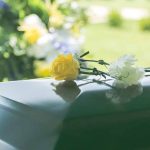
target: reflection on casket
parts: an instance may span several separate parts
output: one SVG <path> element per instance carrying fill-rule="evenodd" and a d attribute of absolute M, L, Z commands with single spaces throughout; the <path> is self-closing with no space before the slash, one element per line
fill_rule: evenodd
<path fill-rule="evenodd" d="M 77 81 L 73 84 L 74 88 L 60 85 L 59 84 L 54 88 L 53 84 L 56 81 L 49 79 L 42 79 L 32 80 L 1 83 L 0 86 L 0 132 L 0 147 L 5 145 L 5 149 L 34 150 L 75 150 L 79 149 L 86 150 L 95 150 L 99 149 L 108 150 L 128 150 L 126 149 L 139 150 L 150 149 L 149 138 L 150 140 L 150 93 L 150 78 L 146 77 L 142 82 L 143 88 L 143 93 L 137 94 L 137 97 L 131 95 L 132 99 L 118 103 L 114 103 L 110 98 L 107 98 L 107 92 L 111 91 L 112 89 L 104 84 L 90 82 L 89 80 Z M 112 80 L 107 82 L 111 84 Z M 73 96 L 69 96 L 71 92 Z"/>

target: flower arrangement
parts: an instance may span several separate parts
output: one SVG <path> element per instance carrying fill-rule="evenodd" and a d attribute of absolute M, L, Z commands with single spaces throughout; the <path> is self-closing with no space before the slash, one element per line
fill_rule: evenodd
<path fill-rule="evenodd" d="M 57 80 L 64 80 L 68 81 L 77 79 L 79 75 L 83 74 L 90 75 L 102 76 L 104 78 L 110 77 L 114 79 L 115 80 L 114 85 L 120 88 L 125 88 L 129 87 L 133 85 L 138 85 L 141 79 L 144 77 L 145 73 L 150 71 L 149 69 L 140 68 L 135 66 L 135 64 L 136 60 L 134 56 L 130 55 L 125 55 L 121 57 L 116 61 L 110 64 L 109 64 L 103 60 L 88 60 L 83 58 L 90 52 L 87 52 L 85 53 L 79 57 L 74 57 L 72 54 L 62 55 L 57 56 L 51 63 L 50 67 L 50 71 L 51 77 L 55 78 Z M 92 68 L 86 67 L 84 66 L 84 62 L 93 62 L 106 66 L 107 70 L 107 72 L 102 71 L 97 69 L 98 68 Z"/>
<path fill-rule="evenodd" d="M 37 58 L 49 57 L 49 55 L 47 56 L 48 51 L 55 51 L 55 53 L 76 53 L 83 41 L 83 37 L 81 35 L 81 31 L 86 22 L 86 16 L 84 13 L 84 9 L 80 8 L 77 2 L 78 1 L 61 1 L 57 0 L 59 1 L 49 2 L 51 1 L 46 1 L 45 5 L 49 18 L 46 22 L 45 24 L 37 14 L 31 14 L 27 16 L 20 22 L 19 31 L 23 31 L 24 32 L 23 36 L 28 45 L 27 46 L 29 47 L 28 52 L 29 50 L 29 55 L 34 57 Z M 38 57 L 37 53 L 39 53 Z M 39 52 L 42 51 L 41 53 Z"/>
<path fill-rule="evenodd" d="M 84 41 L 84 37 L 82 35 L 82 27 L 85 25 L 86 21 L 86 17 L 84 13 L 84 9 L 83 9 L 78 5 L 77 1 L 58 1 L 60 0 L 52 2 L 46 0 L 45 4 L 46 10 L 49 17 L 49 18 L 45 24 L 40 17 L 36 14 L 31 14 L 27 16 L 20 22 L 20 27 L 19 25 L 18 30 L 23 32 L 23 38 L 26 43 L 26 52 L 28 56 L 34 58 L 35 60 L 34 65 L 35 63 L 35 75 L 39 76 L 40 77 L 45 77 L 43 76 L 47 75 L 40 70 L 46 70 L 46 68 L 51 60 L 59 54 L 67 54 L 71 53 L 72 55 L 79 54 L 80 52 L 81 47 Z M 45 69 L 40 69 L 43 68 Z"/>
<path fill-rule="evenodd" d="M 24 1 L 20 0 L 14 1 L 16 0 L 8 0 L 6 1 L 0 0 L 0 23 L 0 55 L 1 61 L 0 65 L 1 69 L 0 81 L 7 80 L 12 80 L 25 79 L 39 77 L 44 77 L 49 76 L 49 64 L 51 60 L 59 54 L 66 54 L 70 53 L 74 55 L 80 52 L 84 39 L 82 32 L 83 27 L 86 23 L 87 18 L 85 14 L 84 8 L 79 5 L 78 1 L 74 0 L 43 0 L 45 1 L 38 0 L 32 1 L 28 0 Z"/>

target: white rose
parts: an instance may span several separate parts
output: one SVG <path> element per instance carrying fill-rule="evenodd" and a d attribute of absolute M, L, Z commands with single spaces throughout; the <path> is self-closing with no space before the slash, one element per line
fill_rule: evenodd
<path fill-rule="evenodd" d="M 110 64 L 109 68 L 109 72 L 110 76 L 115 78 L 116 79 L 116 83 L 118 86 L 126 88 L 127 87 L 132 85 L 136 85 L 140 82 L 138 81 L 144 77 L 144 69 L 142 68 L 137 67 L 134 65 L 136 60 L 134 56 L 130 55 L 124 55 L 115 62 L 111 64 Z"/>

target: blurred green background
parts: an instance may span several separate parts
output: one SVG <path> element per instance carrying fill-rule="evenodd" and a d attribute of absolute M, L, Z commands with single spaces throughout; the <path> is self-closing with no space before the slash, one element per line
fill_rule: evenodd
<path fill-rule="evenodd" d="M 91 24 L 88 25 L 85 30 L 85 38 L 86 36 L 85 49 L 91 50 L 91 55 L 96 58 L 99 58 L 104 59 L 110 62 L 116 59 L 120 56 L 124 54 L 131 54 L 135 55 L 138 60 L 138 64 L 142 66 L 146 67 L 150 66 L 150 34 L 149 30 L 142 30 L 140 21 L 141 23 L 142 18 L 149 18 L 148 16 L 150 12 L 150 0 L 82 0 L 82 5 L 87 5 L 85 6 L 90 7 L 94 6 L 96 10 L 99 7 L 99 16 L 103 18 L 104 15 L 100 15 L 103 10 L 106 14 L 106 10 L 110 11 L 114 10 L 121 14 L 122 12 L 126 18 L 121 18 L 123 19 L 122 24 L 120 27 L 116 27 L 110 26 L 107 22 L 103 22 Z M 150 18 L 149 20 L 149 28 L 150 26 Z"/>

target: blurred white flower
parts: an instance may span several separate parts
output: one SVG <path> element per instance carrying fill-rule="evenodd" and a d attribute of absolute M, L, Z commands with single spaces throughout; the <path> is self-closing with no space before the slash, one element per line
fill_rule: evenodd
<path fill-rule="evenodd" d="M 52 39 L 51 34 L 48 33 L 46 34 L 39 39 L 36 43 L 37 44 L 35 44 L 29 48 L 27 52 L 29 56 L 32 56 L 38 59 L 43 58 L 55 58 L 53 57 L 57 56 L 58 52 L 57 51 L 53 49 L 51 42 Z"/>
<path fill-rule="evenodd" d="M 59 54 L 66 54 L 70 53 L 74 55 L 80 52 L 80 47 L 82 43 L 85 40 L 81 37 L 77 38 L 72 35 L 68 30 L 54 30 L 53 32 L 49 33 L 46 34 L 39 38 L 36 43 L 32 45 L 32 46 L 28 48 L 27 53 L 30 56 L 32 56 L 38 59 L 43 58 L 45 58 L 48 62 L 50 61 Z"/>
<path fill-rule="evenodd" d="M 35 44 L 39 38 L 43 36 L 43 35 L 47 33 L 46 27 L 45 25 L 37 15 L 33 14 L 32 14 L 28 16 L 24 18 L 24 19 L 21 23 L 19 28 L 18 29 L 18 30 L 23 31 L 24 31 L 24 36 L 26 40 L 29 44 Z"/>
<path fill-rule="evenodd" d="M 75 18 L 71 17 L 72 16 L 67 16 L 65 19 L 64 26 L 63 24 L 64 29 L 72 29 L 70 28 L 74 25 L 75 21 Z"/>
<path fill-rule="evenodd" d="M 70 31 L 63 29 L 61 30 L 56 30 L 56 31 L 52 33 L 52 44 L 55 50 L 56 50 L 60 53 L 62 54 L 66 54 L 70 53 L 74 55 L 74 54 L 79 53 L 82 43 L 83 45 L 84 40 L 85 39 L 81 36 L 77 38 L 73 36 L 70 32 Z"/>
<path fill-rule="evenodd" d="M 144 69 L 142 68 L 136 67 L 135 64 L 136 60 L 134 56 L 130 55 L 124 55 L 115 62 L 111 64 L 110 64 L 109 68 L 109 72 L 110 76 L 115 78 L 117 80 L 115 81 L 117 86 L 125 88 L 132 85 L 136 85 L 140 82 L 138 81 L 144 77 Z"/>
<path fill-rule="evenodd" d="M 79 6 L 77 2 L 76 1 L 72 1 L 71 6 L 72 9 L 78 9 Z"/>
<path fill-rule="evenodd" d="M 57 2 L 60 6 L 61 5 L 66 3 L 66 0 L 57 0 Z"/>
<path fill-rule="evenodd" d="M 20 26 L 19 29 L 19 30 L 24 31 L 28 29 L 28 28 L 37 27 L 43 30 L 46 30 L 46 26 L 45 25 L 41 20 L 42 19 L 38 18 L 40 17 L 35 14 L 31 14 L 31 15 L 26 16 L 23 21 L 22 21 Z"/>

